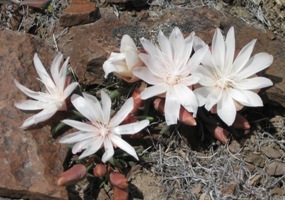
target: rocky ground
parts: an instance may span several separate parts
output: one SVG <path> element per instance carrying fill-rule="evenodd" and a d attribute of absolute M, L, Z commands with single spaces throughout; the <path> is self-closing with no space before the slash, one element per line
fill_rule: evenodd
<path fill-rule="evenodd" d="M 231 134 L 229 143 L 222 145 L 209 135 L 203 136 L 195 129 L 182 125 L 159 134 L 163 125 L 160 120 L 155 121 L 157 129 L 150 129 L 143 139 L 147 159 L 131 168 L 128 174 L 130 199 L 201 199 L 285 199 L 285 74 L 284 69 L 285 35 L 285 0 L 223 0 L 218 1 L 208 0 L 154 0 L 148 3 L 140 0 L 103 0 L 90 2 L 86 0 L 60 1 L 52 1 L 44 6 L 45 1 L 32 1 L 24 0 L 22 6 L 8 1 L 4 2 L 0 1 L 0 101 L 1 119 L 0 154 L 1 164 L 0 199 L 80 199 L 109 199 L 113 196 L 110 190 L 96 190 L 96 182 L 91 178 L 86 179 L 74 186 L 66 188 L 56 186 L 57 177 L 63 170 L 63 163 L 68 157 L 67 149 L 58 144 L 58 138 L 51 136 L 50 131 L 56 124 L 53 120 L 27 131 L 20 130 L 19 126 L 30 113 L 24 113 L 14 108 L 13 103 L 16 99 L 26 98 L 15 87 L 13 82 L 14 78 L 30 88 L 39 89 L 32 61 L 33 53 L 38 52 L 45 65 L 48 67 L 57 51 L 62 51 L 65 57 L 71 56 L 70 64 L 82 85 L 103 84 L 103 73 L 101 67 L 109 52 L 118 49 L 123 34 L 130 34 L 137 42 L 140 37 L 156 38 L 159 29 L 167 34 L 177 25 L 186 35 L 193 30 L 209 44 L 215 28 L 219 26 L 225 33 L 233 24 L 237 33 L 237 47 L 240 48 L 254 38 L 258 39 L 254 53 L 264 51 L 274 55 L 274 63 L 265 73 L 275 84 L 272 88 L 260 92 L 265 102 L 264 108 L 246 109 L 242 113 L 249 119 L 252 128 L 247 135 Z M 59 113 L 56 119 L 63 119 L 65 114 Z"/>

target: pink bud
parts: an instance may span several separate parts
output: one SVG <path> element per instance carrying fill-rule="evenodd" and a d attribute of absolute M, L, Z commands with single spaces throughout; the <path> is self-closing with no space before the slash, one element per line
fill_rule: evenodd
<path fill-rule="evenodd" d="M 229 132 L 225 129 L 219 126 L 207 126 L 207 127 L 210 132 L 211 133 L 212 133 L 214 137 L 222 143 L 224 144 L 227 143 L 228 139 L 227 138 L 229 134 Z"/>
<path fill-rule="evenodd" d="M 86 167 L 84 165 L 80 164 L 76 164 L 71 168 L 61 174 L 57 182 L 57 185 L 60 186 L 66 186 L 76 184 L 76 183 L 84 178 L 86 174 Z"/>
<path fill-rule="evenodd" d="M 94 167 L 93 172 L 93 173 L 96 177 L 100 177 L 100 178 L 105 176 L 107 172 L 107 169 L 105 165 L 103 164 L 98 164 Z"/>

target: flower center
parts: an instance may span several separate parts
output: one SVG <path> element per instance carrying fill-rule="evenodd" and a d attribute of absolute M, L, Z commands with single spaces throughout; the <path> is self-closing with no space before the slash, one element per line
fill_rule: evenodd
<path fill-rule="evenodd" d="M 100 130 L 100 134 L 104 137 L 108 136 L 111 132 L 111 129 L 108 125 L 100 123 L 99 125 L 98 123 L 98 129 Z"/>
<path fill-rule="evenodd" d="M 224 76 L 222 77 L 216 77 L 216 84 L 215 86 L 220 88 L 223 89 L 229 88 L 233 88 L 235 84 L 234 81 L 231 76 Z"/>
<path fill-rule="evenodd" d="M 166 75 L 165 82 L 170 86 L 172 86 L 178 84 L 180 80 L 180 77 L 178 76 L 172 75 L 168 75 L 167 77 Z"/>

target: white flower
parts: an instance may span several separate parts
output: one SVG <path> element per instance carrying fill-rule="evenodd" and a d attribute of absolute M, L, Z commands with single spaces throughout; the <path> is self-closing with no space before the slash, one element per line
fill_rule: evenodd
<path fill-rule="evenodd" d="M 273 85 L 272 81 L 264 77 L 257 77 L 256 73 L 270 66 L 273 61 L 273 56 L 263 52 L 257 54 L 250 58 L 256 40 L 253 40 L 244 47 L 235 58 L 235 41 L 234 28 L 232 27 L 228 32 L 225 41 L 222 35 L 220 29 L 216 29 L 212 43 L 211 51 L 208 52 L 202 61 L 202 66 L 197 68 L 196 74 L 197 73 L 201 74 L 203 78 L 199 82 L 201 87 L 195 90 L 194 91 L 199 102 L 199 106 L 205 105 L 206 110 L 216 109 L 218 116 L 228 125 L 232 125 L 236 116 L 236 111 L 244 106 L 263 106 L 263 103 L 261 99 L 256 93 L 259 89 Z M 201 40 L 196 43 L 201 45 Z"/>
<path fill-rule="evenodd" d="M 166 122 L 169 125 L 176 124 L 178 119 L 181 105 L 189 112 L 192 112 L 194 116 L 196 115 L 198 104 L 197 100 L 191 88 L 193 84 L 196 84 L 199 80 L 201 76 L 191 75 L 192 68 L 198 66 L 201 60 L 208 49 L 207 45 L 200 49 L 191 56 L 194 36 L 194 33 L 184 39 L 183 35 L 177 26 L 172 32 L 168 39 L 160 30 L 158 37 L 158 41 L 160 48 L 157 47 L 149 41 L 143 38 L 141 42 L 147 54 L 138 54 L 147 67 L 136 68 L 134 71 L 135 75 L 142 80 L 153 86 L 146 88 L 141 94 L 141 99 L 146 99 L 158 95 L 165 95 L 165 105 L 164 109 Z"/>
<path fill-rule="evenodd" d="M 127 81 L 132 82 L 137 81 L 138 79 L 134 77 L 132 72 L 135 67 L 138 67 L 144 65 L 138 56 L 139 52 L 134 42 L 130 36 L 128 35 L 124 35 L 121 41 L 120 53 L 116 53 L 112 52 L 109 58 L 104 62 L 103 67 L 105 74 L 105 78 L 107 78 L 108 74 L 112 72 L 114 72 L 118 77 L 122 78 Z"/>
<path fill-rule="evenodd" d="M 51 66 L 51 72 L 52 78 L 51 78 L 42 64 L 37 54 L 34 54 L 34 64 L 37 72 L 40 78 L 39 79 L 44 85 L 47 91 L 43 92 L 36 92 L 29 89 L 21 84 L 15 80 L 14 81 L 17 87 L 24 93 L 35 100 L 26 100 L 13 104 L 18 108 L 22 110 L 43 110 L 37 114 L 32 116 L 25 120 L 21 127 L 26 128 L 34 124 L 45 121 L 54 115 L 57 111 L 62 110 L 66 110 L 66 105 L 65 100 L 73 91 L 77 87 L 78 83 L 72 83 L 67 86 L 66 83 L 66 79 L 68 63 L 68 58 L 64 63 L 61 69 L 59 69 L 61 63 L 63 59 L 63 54 L 58 54 L 55 58 Z"/>
<path fill-rule="evenodd" d="M 105 149 L 105 153 L 103 154 L 102 161 L 105 162 L 109 160 L 113 156 L 114 152 L 113 145 L 122 149 L 137 159 L 138 159 L 137 155 L 133 147 L 131 146 L 121 138 L 121 135 L 132 134 L 139 132 L 149 124 L 149 120 L 144 120 L 129 124 L 119 125 L 127 116 L 133 108 L 134 104 L 133 98 L 128 99 L 117 113 L 110 119 L 111 109 L 111 101 L 109 97 L 106 93 L 102 92 L 101 95 L 101 105 L 95 96 L 83 93 L 83 97 L 76 95 L 72 95 L 71 99 L 72 103 L 79 112 L 87 118 L 90 122 L 86 123 L 73 120 L 63 120 L 64 123 L 79 130 L 79 131 L 67 135 L 60 139 L 59 143 L 76 143 L 73 147 L 72 152 L 75 154 L 85 149 L 83 153 L 79 157 L 80 159 L 96 153 L 103 145 Z"/>

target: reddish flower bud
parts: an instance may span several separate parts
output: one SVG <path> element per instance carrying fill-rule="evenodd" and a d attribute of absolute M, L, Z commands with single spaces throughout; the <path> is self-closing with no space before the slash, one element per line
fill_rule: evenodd
<path fill-rule="evenodd" d="M 61 174 L 57 182 L 57 185 L 60 186 L 66 186 L 76 184 L 76 183 L 84 178 L 86 174 L 86 167 L 84 165 L 80 164 L 76 164 L 71 168 Z"/>
<path fill-rule="evenodd" d="M 113 186 L 123 190 L 127 190 L 128 188 L 127 177 L 126 179 L 125 175 L 122 174 L 117 172 L 114 172 L 110 173 L 110 182 Z"/>
<path fill-rule="evenodd" d="M 234 128 L 243 129 L 245 130 L 250 129 L 250 125 L 248 121 L 247 121 L 245 117 L 244 117 L 238 113 L 237 114 L 235 120 L 233 124 L 233 126 Z"/>
<path fill-rule="evenodd" d="M 98 164 L 94 167 L 93 172 L 93 173 L 95 176 L 100 178 L 105 176 L 107 172 L 107 169 L 105 165 L 103 164 Z"/>
<path fill-rule="evenodd" d="M 210 132 L 211 133 L 212 133 L 214 137 L 222 143 L 224 144 L 227 143 L 228 139 L 227 138 L 229 134 L 229 132 L 225 129 L 219 126 L 207 126 L 207 127 Z"/>

